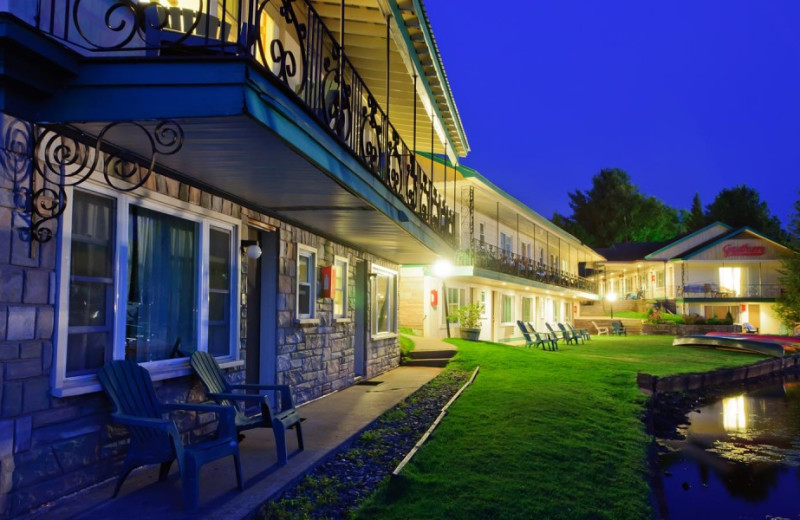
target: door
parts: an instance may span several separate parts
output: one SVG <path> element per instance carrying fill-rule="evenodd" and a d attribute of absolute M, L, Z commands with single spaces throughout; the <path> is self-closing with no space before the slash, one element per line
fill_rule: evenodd
<path fill-rule="evenodd" d="M 266 231 L 254 228 L 248 228 L 248 240 L 257 240 L 262 250 L 262 255 L 257 259 L 245 258 L 247 263 L 246 286 L 247 294 L 246 301 L 247 307 L 245 320 L 246 340 L 246 382 L 252 384 L 276 384 L 277 351 L 276 347 L 277 293 L 278 236 L 277 231 Z"/>
<path fill-rule="evenodd" d="M 754 305 L 750 304 L 748 307 L 748 315 L 749 323 L 755 328 L 760 330 L 761 326 L 760 319 L 760 305 Z"/>
<path fill-rule="evenodd" d="M 355 268 L 355 288 L 354 301 L 355 305 L 354 310 L 354 372 L 356 377 L 366 377 L 366 342 L 367 296 L 367 280 L 366 261 L 356 261 Z"/>

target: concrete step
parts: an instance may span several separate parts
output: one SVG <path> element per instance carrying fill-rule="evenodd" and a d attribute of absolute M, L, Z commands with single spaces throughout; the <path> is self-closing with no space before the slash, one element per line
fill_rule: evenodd
<path fill-rule="evenodd" d="M 414 350 L 409 353 L 410 359 L 426 359 L 449 358 L 453 357 L 457 351 L 454 349 L 424 349 L 422 350 Z"/>
<path fill-rule="evenodd" d="M 421 359 L 410 359 L 405 362 L 402 366 L 432 367 L 445 367 L 451 359 L 449 358 L 425 358 Z"/>

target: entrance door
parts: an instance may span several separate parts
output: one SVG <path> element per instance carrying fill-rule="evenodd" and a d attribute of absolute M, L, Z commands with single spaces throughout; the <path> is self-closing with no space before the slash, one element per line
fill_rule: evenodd
<path fill-rule="evenodd" d="M 274 231 L 265 231 L 248 227 L 248 240 L 257 240 L 263 252 L 259 259 L 246 258 L 247 264 L 247 312 L 245 320 L 246 326 L 246 382 L 252 384 L 276 384 L 276 330 L 277 310 L 276 306 L 277 288 L 278 233 Z"/>
<path fill-rule="evenodd" d="M 748 315 L 749 323 L 754 327 L 760 330 L 761 326 L 760 319 L 760 305 L 754 305 L 750 304 L 748 307 Z"/>
<path fill-rule="evenodd" d="M 356 377 L 362 377 L 366 376 L 366 346 L 367 292 L 367 277 L 366 262 L 362 260 L 355 263 L 355 281 L 354 336 L 354 371 Z"/>

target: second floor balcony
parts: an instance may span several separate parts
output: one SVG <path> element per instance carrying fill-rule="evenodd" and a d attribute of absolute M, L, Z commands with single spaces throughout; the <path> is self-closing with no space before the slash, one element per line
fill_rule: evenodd
<path fill-rule="evenodd" d="M 587 292 L 593 294 L 597 292 L 597 286 L 593 281 L 555 268 L 527 257 L 508 252 L 498 247 L 483 243 L 478 240 L 473 240 L 469 248 L 459 250 L 455 258 L 456 265 L 477 267 L 526 279 L 534 282 Z"/>
<path fill-rule="evenodd" d="M 396 254 L 410 232 L 431 235 L 415 242 L 429 250 L 455 244 L 454 201 L 436 188 L 434 175 L 417 159 L 416 150 L 459 156 L 469 150 L 423 13 L 403 8 L 396 2 L 323 2 L 308 0 L 120 0 L 33 0 L 11 13 L 79 58 L 71 61 L 50 57 L 52 77 L 36 86 L 52 98 L 34 113 L 53 128 L 65 127 L 69 134 L 90 143 L 100 135 L 104 146 L 129 150 L 132 156 L 148 157 L 137 148 L 141 139 L 123 133 L 137 125 L 118 124 L 129 120 L 149 129 L 162 119 L 174 120 L 182 127 L 183 151 L 173 156 L 160 155 L 157 169 L 291 222 L 297 222 L 340 239 L 398 261 L 415 258 L 421 249 Z"/>

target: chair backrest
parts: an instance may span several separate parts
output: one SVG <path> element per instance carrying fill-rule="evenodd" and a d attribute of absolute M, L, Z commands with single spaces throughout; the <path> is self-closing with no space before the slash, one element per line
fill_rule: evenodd
<path fill-rule="evenodd" d="M 116 413 L 139 417 L 161 418 L 161 408 L 158 400 L 148 371 L 134 362 L 126 360 L 119 360 L 110 362 L 98 370 L 98 378 L 106 393 L 114 404 Z"/>
<path fill-rule="evenodd" d="M 202 381 L 209 393 L 231 393 L 231 389 L 230 384 L 225 377 L 217 362 L 212 355 L 207 352 L 195 351 L 192 355 L 190 361 L 191 365 Z M 228 406 L 233 406 L 232 402 L 225 400 L 219 403 Z"/>
<path fill-rule="evenodd" d="M 749 322 L 745 322 L 742 326 L 748 332 L 755 332 L 756 330 L 754 326 L 750 323 Z"/>
<path fill-rule="evenodd" d="M 161 419 L 161 406 L 156 394 L 148 371 L 133 361 L 123 360 L 118 360 L 110 362 L 98 370 L 98 378 L 106 393 L 115 406 L 115 413 L 138 417 Z M 166 432 L 152 428 L 137 426 L 126 424 L 131 436 L 131 449 L 141 452 L 146 452 L 156 457 L 173 453 L 173 444 Z"/>
<path fill-rule="evenodd" d="M 567 331 L 563 323 L 559 322 L 558 321 L 557 325 L 562 332 L 562 335 L 563 333 L 564 337 L 568 337 L 571 335 L 570 332 Z"/>
<path fill-rule="evenodd" d="M 555 333 L 555 332 L 551 325 L 547 322 L 545 322 L 545 324 L 548 330 L 551 332 Z"/>
<path fill-rule="evenodd" d="M 517 320 L 517 324 L 523 335 L 523 336 L 528 343 L 531 343 L 532 341 L 531 337 L 525 325 L 521 320 Z"/>

